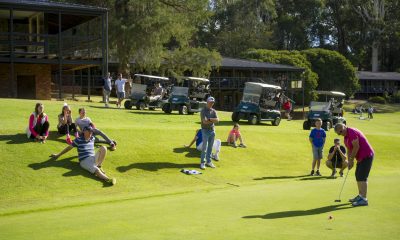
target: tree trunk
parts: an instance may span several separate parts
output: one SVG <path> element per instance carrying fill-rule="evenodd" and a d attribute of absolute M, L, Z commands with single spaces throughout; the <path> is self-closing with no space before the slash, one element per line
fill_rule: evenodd
<path fill-rule="evenodd" d="M 372 68 L 372 72 L 378 72 L 379 70 L 379 63 L 378 58 L 379 52 L 378 45 L 376 41 L 374 41 L 372 45 L 372 57 L 371 62 Z"/>

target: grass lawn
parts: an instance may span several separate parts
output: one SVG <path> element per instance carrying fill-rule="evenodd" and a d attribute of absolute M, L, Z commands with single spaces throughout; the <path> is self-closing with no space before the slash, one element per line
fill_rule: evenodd
<path fill-rule="evenodd" d="M 179 173 L 182 168 L 199 170 L 199 153 L 193 148 L 189 150 L 182 145 L 190 143 L 199 124 L 199 114 L 182 116 L 175 113 L 167 115 L 160 111 L 145 111 L 105 108 L 98 102 L 70 102 L 75 118 L 79 107 L 85 107 L 88 115 L 99 129 L 118 142 L 117 150 L 109 153 L 103 166 L 108 175 L 118 178 L 117 186 L 109 187 L 79 167 L 76 150 L 72 150 L 57 160 L 51 160 L 48 156 L 61 150 L 66 146 L 65 137 L 56 133 L 57 116 L 61 111 L 62 101 L 44 101 L 45 111 L 49 116 L 51 128 L 50 138 L 46 144 L 38 144 L 28 140 L 24 131 L 36 100 L 0 99 L 1 110 L 0 153 L 0 239 L 320 239 L 398 239 L 400 218 L 397 200 L 400 196 L 400 152 L 400 110 L 389 113 L 376 113 L 372 121 L 358 120 L 359 115 L 346 114 L 348 125 L 362 130 L 374 148 L 376 155 L 369 181 L 369 207 L 352 208 L 345 200 L 356 195 L 357 191 L 353 168 L 350 173 L 342 195 L 342 203 L 335 203 L 344 178 L 328 179 L 331 171 L 324 166 L 320 167 L 323 177 L 304 176 L 309 173 L 311 165 L 311 151 L 308 139 L 309 131 L 302 130 L 302 121 L 282 121 L 280 126 L 276 127 L 266 124 L 251 126 L 243 121 L 241 131 L 247 145 L 246 149 L 223 146 L 220 155 L 221 161 L 215 163 L 216 169 L 207 168 L 202 175 L 190 176 Z M 229 112 L 219 112 L 220 122 L 217 127 L 217 138 L 225 141 L 232 124 Z M 336 136 L 332 130 L 328 134 L 325 154 Z"/>

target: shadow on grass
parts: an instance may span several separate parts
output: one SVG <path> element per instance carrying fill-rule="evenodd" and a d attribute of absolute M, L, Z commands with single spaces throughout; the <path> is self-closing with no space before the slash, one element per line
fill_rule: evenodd
<path fill-rule="evenodd" d="M 195 168 L 199 167 L 199 164 L 186 163 L 179 164 L 167 162 L 144 162 L 140 163 L 134 163 L 127 166 L 121 166 L 116 169 L 120 172 L 125 172 L 132 169 L 140 169 L 148 171 L 157 171 L 163 169 L 170 169 L 174 168 L 178 169 L 189 168 Z"/>
<path fill-rule="evenodd" d="M 69 177 L 81 175 L 83 176 L 103 183 L 103 187 L 109 187 L 110 185 L 98 178 L 93 174 L 91 174 L 85 170 L 80 167 L 79 162 L 76 162 L 70 161 L 78 157 L 70 157 L 59 160 L 57 160 L 53 158 L 49 158 L 49 159 L 43 162 L 39 163 L 32 163 L 27 166 L 29 167 L 36 171 L 45 168 L 53 167 L 62 168 L 69 170 L 69 171 L 62 174 L 62 176 L 67 177 Z"/>
<path fill-rule="evenodd" d="M 266 180 L 273 179 L 271 180 L 278 179 L 286 179 L 301 178 L 309 176 L 310 175 L 300 175 L 298 176 L 277 176 L 265 177 L 255 178 L 252 180 Z"/>
<path fill-rule="evenodd" d="M 31 142 L 33 142 L 33 140 L 27 138 L 27 134 L 25 133 L 17 133 L 19 134 L 7 135 L 0 135 L 0 141 L 7 141 L 6 144 L 21 144 Z"/>
<path fill-rule="evenodd" d="M 186 153 L 185 155 L 186 157 L 195 158 L 200 158 L 201 153 L 195 148 L 179 147 L 178 148 L 174 148 L 173 151 L 175 153 Z"/>
<path fill-rule="evenodd" d="M 328 176 L 308 176 L 306 177 L 298 179 L 301 181 L 308 180 L 321 180 L 332 179 L 332 177 Z"/>
<path fill-rule="evenodd" d="M 132 109 L 132 111 L 130 113 L 141 115 L 168 115 L 163 112 L 154 110 L 140 110 Z"/>
<path fill-rule="evenodd" d="M 249 219 L 253 218 L 270 219 L 275 219 L 286 218 L 304 216 L 314 215 L 326 213 L 334 211 L 342 210 L 350 208 L 354 208 L 349 204 L 351 203 L 345 203 L 347 204 L 343 204 L 333 205 L 317 208 L 306 210 L 301 210 L 285 211 L 272 213 L 268 213 L 264 215 L 253 215 L 241 217 L 244 218 Z"/>
<path fill-rule="evenodd" d="M 121 107 L 122 108 L 117 108 L 114 103 L 114 106 L 113 107 L 110 103 L 109 105 L 111 106 L 107 107 L 103 106 L 98 106 L 90 105 L 89 107 L 93 108 L 102 109 L 118 110 L 126 110 L 125 108 Z"/>
<path fill-rule="evenodd" d="M 220 121 L 215 125 L 218 126 L 232 126 L 233 128 L 234 123 L 233 121 Z M 265 126 L 272 126 L 272 124 L 271 123 L 267 121 L 268 122 L 261 122 L 256 125 Z M 250 127 L 251 123 L 250 125 L 247 120 L 242 120 L 238 122 L 241 126 L 242 124 L 245 125 L 249 125 Z M 201 122 L 199 121 L 197 121 L 196 124 L 201 124 Z"/>

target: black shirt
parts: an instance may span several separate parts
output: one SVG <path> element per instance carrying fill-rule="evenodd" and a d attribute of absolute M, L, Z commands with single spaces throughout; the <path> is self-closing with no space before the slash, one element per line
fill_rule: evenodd
<path fill-rule="evenodd" d="M 342 160 L 342 158 L 339 152 L 340 151 L 336 151 L 331 160 L 333 163 L 337 161 L 337 162 L 341 162 Z M 346 150 L 344 146 L 340 146 L 340 149 L 344 155 L 346 154 Z M 332 146 L 329 151 L 329 153 L 330 153 L 334 152 L 334 147 L 336 146 Z"/>

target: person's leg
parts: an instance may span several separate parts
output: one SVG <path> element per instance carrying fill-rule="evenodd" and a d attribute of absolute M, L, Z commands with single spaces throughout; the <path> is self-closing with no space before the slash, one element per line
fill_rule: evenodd
<path fill-rule="evenodd" d="M 57 127 L 58 131 L 58 133 L 63 135 L 67 133 L 67 129 L 68 125 L 64 125 Z"/>
<path fill-rule="evenodd" d="M 73 132 L 72 131 L 75 133 L 77 133 L 78 132 L 76 127 L 75 123 L 71 123 L 69 126 L 69 132 Z"/>
<path fill-rule="evenodd" d="M 357 184 L 359 192 L 359 195 L 366 199 L 367 197 L 367 181 L 358 181 Z"/>
<path fill-rule="evenodd" d="M 213 131 L 211 131 L 208 138 L 206 154 L 206 161 L 209 165 L 211 163 L 212 151 L 212 149 L 215 137 L 215 132 Z"/>
<path fill-rule="evenodd" d="M 100 130 L 96 128 L 96 129 L 93 130 L 94 135 L 100 135 L 106 142 L 107 143 L 111 146 L 113 143 L 113 141 L 105 134 Z"/>
<path fill-rule="evenodd" d="M 206 160 L 207 146 L 208 145 L 209 131 L 204 129 L 200 130 L 202 131 L 202 145 L 201 160 L 201 164 L 205 164 Z"/>
<path fill-rule="evenodd" d="M 230 133 L 228 136 L 228 137 L 227 141 L 229 145 L 233 143 L 234 141 L 234 135 Z"/>
<path fill-rule="evenodd" d="M 98 153 L 97 151 L 97 156 L 95 160 L 95 162 L 96 166 L 101 167 L 102 164 L 105 159 L 105 158 L 107 154 L 107 148 L 103 146 L 102 145 L 99 149 Z"/>
<path fill-rule="evenodd" d="M 334 168 L 331 160 L 327 160 L 326 163 L 326 165 L 329 169 L 334 170 L 333 168 Z"/>
<path fill-rule="evenodd" d="M 215 139 L 213 144 L 213 148 L 214 150 L 216 155 L 220 152 L 221 144 L 222 144 L 220 139 Z"/>

